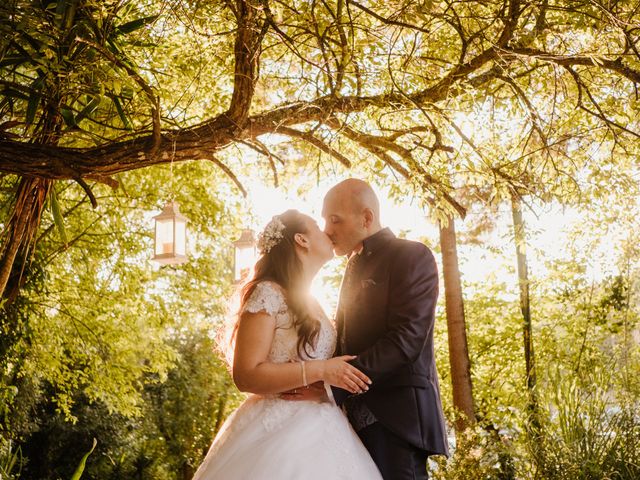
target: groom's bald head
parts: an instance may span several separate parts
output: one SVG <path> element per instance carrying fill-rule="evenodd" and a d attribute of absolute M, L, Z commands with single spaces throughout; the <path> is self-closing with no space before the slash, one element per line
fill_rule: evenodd
<path fill-rule="evenodd" d="M 329 190 L 324 199 L 322 215 L 326 222 L 325 231 L 332 241 L 337 255 L 349 254 L 360 247 L 364 239 L 380 230 L 380 206 L 377 196 L 369 184 L 359 179 L 350 178 L 339 183 Z"/>
<path fill-rule="evenodd" d="M 378 198 L 370 185 L 362 180 L 353 178 L 349 178 L 337 184 L 327 193 L 326 198 L 333 196 L 338 197 L 341 201 L 345 202 L 345 206 L 354 212 L 359 213 L 366 209 L 370 209 L 374 215 L 375 219 L 379 224 L 380 216 L 380 208 Z"/>

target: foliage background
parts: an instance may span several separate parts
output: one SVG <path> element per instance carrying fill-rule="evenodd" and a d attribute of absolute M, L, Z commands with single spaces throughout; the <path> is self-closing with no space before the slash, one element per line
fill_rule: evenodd
<path fill-rule="evenodd" d="M 257 222 L 240 189 L 267 182 L 309 201 L 312 188 L 352 175 L 368 179 L 398 204 L 413 202 L 430 226 L 452 217 L 460 203 L 469 211 L 457 224 L 477 426 L 456 440 L 455 458 L 431 463 L 435 478 L 631 479 L 640 477 L 640 390 L 638 169 L 637 6 L 633 1 L 368 2 L 376 18 L 354 2 L 258 2 L 262 22 L 270 5 L 274 21 L 259 47 L 259 69 L 248 113 L 255 121 L 288 108 L 300 131 L 275 128 L 253 137 L 239 123 L 233 141 L 210 149 L 204 141 L 188 153 L 194 161 L 160 155 L 161 162 L 144 164 L 146 149 L 132 168 L 108 174 L 109 179 L 85 176 L 98 207 L 92 208 L 88 192 L 72 174 L 51 180 L 32 253 L 15 261 L 24 281 L 16 298 L 0 310 L 0 474 L 9 478 L 69 478 L 95 437 L 99 444 L 88 460 L 84 478 L 190 479 L 222 421 L 242 400 L 216 350 L 215 331 L 225 319 L 230 295 L 232 243 L 243 227 Z M 12 1 L 2 7 L 0 58 L 0 147 L 10 146 L 19 168 L 1 156 L 0 207 L 5 242 L 21 182 L 40 164 L 14 145 L 45 144 L 54 160 L 61 147 L 99 149 L 125 140 L 149 138 L 159 117 L 166 152 L 184 149 L 179 136 L 226 114 L 234 96 L 235 38 L 243 2 L 179 1 Z M 509 203 L 514 192 L 523 199 L 530 224 L 543 226 L 527 231 L 540 417 L 540 431 L 529 432 L 521 319 Z M 178 268 L 159 268 L 150 262 L 152 215 L 170 198 L 175 198 L 190 221 L 190 262 Z M 447 418 L 454 420 L 444 304 L 441 300 L 437 328 L 437 358 Z M 558 226 L 538 219 L 555 218 L 560 210 L 570 213 L 575 222 Z M 326 284 L 336 286 L 341 268 L 336 262 L 327 273 Z M 421 239 L 440 255 L 436 229 Z M 322 110 L 324 105 L 334 116 L 305 118 L 298 112 Z M 49 163 L 50 173 L 76 165 L 67 159 Z M 550 229 L 559 235 L 555 245 L 541 240 Z M 471 272 L 480 258 L 487 258 L 486 271 Z"/>

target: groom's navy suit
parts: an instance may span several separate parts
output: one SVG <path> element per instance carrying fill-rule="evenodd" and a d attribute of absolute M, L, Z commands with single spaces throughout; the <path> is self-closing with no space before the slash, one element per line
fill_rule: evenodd
<path fill-rule="evenodd" d="M 336 319 L 338 334 L 338 355 L 358 355 L 352 364 L 370 377 L 373 383 L 369 391 L 354 399 L 363 404 L 375 424 L 358 432 L 386 479 L 406 478 L 395 466 L 380 463 L 395 462 L 393 458 L 381 459 L 376 445 L 382 445 L 383 456 L 387 455 L 385 444 L 397 445 L 405 443 L 407 447 L 424 454 L 422 461 L 429 455 L 439 454 L 448 455 L 447 439 L 434 356 L 433 334 L 435 311 L 438 294 L 438 275 L 435 260 L 430 250 L 421 243 L 396 238 L 389 229 L 384 229 L 364 240 L 360 256 L 351 271 L 347 271 L 341 290 Z M 333 388 L 336 401 L 340 406 L 350 394 L 344 390 Z M 394 438 L 379 440 L 380 432 Z M 375 438 L 364 438 L 376 431 Z"/>

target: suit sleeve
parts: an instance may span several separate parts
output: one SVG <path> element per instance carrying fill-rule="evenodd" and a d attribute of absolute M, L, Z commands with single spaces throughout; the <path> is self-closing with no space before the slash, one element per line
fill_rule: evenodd
<path fill-rule="evenodd" d="M 430 250 L 422 244 L 414 242 L 403 245 L 394 261 L 389 280 L 390 284 L 388 306 L 387 332 L 373 345 L 362 353 L 351 363 L 369 376 L 375 383 L 402 366 L 413 363 L 421 352 L 429 333 L 433 329 L 438 290 L 438 274 L 436 262 Z"/>

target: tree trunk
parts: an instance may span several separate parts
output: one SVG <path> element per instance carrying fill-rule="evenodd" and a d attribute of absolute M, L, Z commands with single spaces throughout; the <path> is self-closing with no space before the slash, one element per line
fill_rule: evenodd
<path fill-rule="evenodd" d="M 446 312 L 448 331 L 449 357 L 451 372 L 453 395 L 453 403 L 456 410 L 455 430 L 458 434 L 476 422 L 473 400 L 465 317 L 456 243 L 456 237 L 454 219 L 450 218 L 446 226 L 440 225 L 440 242 L 442 254 L 443 272 L 445 288 Z"/>
<path fill-rule="evenodd" d="M 16 194 L 16 198 L 13 212 L 2 233 L 2 249 L 0 255 L 0 297 L 10 302 L 14 300 L 23 280 L 22 275 L 31 252 L 46 200 L 54 180 L 31 177 L 23 177 L 20 182 Z"/>
<path fill-rule="evenodd" d="M 189 464 L 188 464 L 186 460 L 182 465 L 182 479 L 185 480 L 192 480 L 193 477 L 195 473 L 195 468 Z"/>
<path fill-rule="evenodd" d="M 218 400 L 217 410 L 214 431 L 214 436 L 216 435 L 221 427 L 225 417 L 224 416 L 229 395 L 228 390 L 229 389 L 225 389 L 225 390 Z M 231 386 L 227 387 L 231 389 Z"/>
<path fill-rule="evenodd" d="M 519 285 L 520 305 L 523 321 L 523 331 L 524 351 L 526 374 L 525 378 L 528 395 L 528 410 L 529 416 L 528 420 L 532 426 L 537 426 L 537 398 L 535 389 L 536 385 L 536 379 L 530 305 L 530 292 L 528 276 L 528 265 L 526 253 L 526 246 L 525 225 L 522 214 L 522 209 L 520 197 L 513 192 L 511 204 L 515 242 L 516 248 L 518 281 Z"/>

